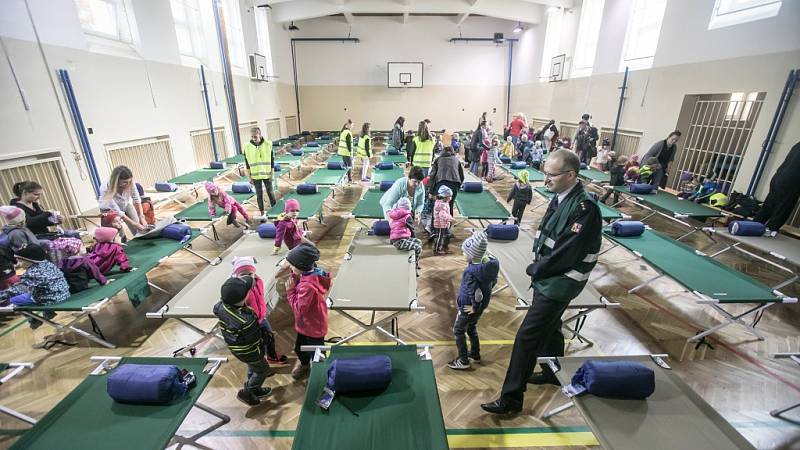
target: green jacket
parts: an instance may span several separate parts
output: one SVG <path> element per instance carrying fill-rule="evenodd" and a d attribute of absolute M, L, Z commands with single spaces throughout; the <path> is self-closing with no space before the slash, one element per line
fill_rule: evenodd
<path fill-rule="evenodd" d="M 601 245 L 602 221 L 599 207 L 589 198 L 580 181 L 555 209 L 552 205 L 557 196 L 553 197 L 538 230 L 534 244 L 534 261 L 525 272 L 531 277 L 533 289 L 551 300 L 562 302 L 569 302 L 581 292 L 588 280 L 590 274 L 596 263 Z"/>

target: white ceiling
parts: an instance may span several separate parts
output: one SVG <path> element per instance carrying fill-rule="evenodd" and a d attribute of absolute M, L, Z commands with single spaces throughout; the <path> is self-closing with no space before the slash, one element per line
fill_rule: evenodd
<path fill-rule="evenodd" d="M 280 23 L 305 20 L 334 15 L 342 15 L 347 22 L 352 24 L 360 19 L 358 14 L 386 14 L 395 15 L 404 23 L 417 14 L 452 14 L 453 23 L 461 24 L 472 15 L 478 15 L 520 22 L 524 24 L 537 24 L 541 23 L 547 7 L 555 7 L 572 8 L 576 0 L 253 0 L 256 5 L 270 4 L 273 21 Z"/>

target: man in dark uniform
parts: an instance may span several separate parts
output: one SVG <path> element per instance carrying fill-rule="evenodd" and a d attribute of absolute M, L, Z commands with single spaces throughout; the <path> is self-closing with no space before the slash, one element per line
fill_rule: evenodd
<path fill-rule="evenodd" d="M 558 384 L 555 376 L 546 365 L 541 373 L 531 376 L 538 356 L 564 356 L 564 338 L 561 332 L 561 317 L 570 302 L 582 291 L 596 262 L 601 244 L 602 220 L 598 206 L 590 198 L 577 178 L 581 162 L 573 152 L 561 149 L 551 153 L 545 164 L 545 186 L 555 194 L 541 222 L 534 244 L 534 262 L 528 266 L 526 272 L 531 278 L 534 292 L 533 301 L 516 335 L 509 366 L 499 399 L 480 406 L 487 412 L 498 414 L 521 412 L 526 384 Z"/>
<path fill-rule="evenodd" d="M 765 224 L 769 230 L 777 231 L 784 225 L 791 215 L 800 195 L 800 182 L 798 178 L 800 174 L 800 142 L 793 146 L 783 163 L 779 166 L 770 182 L 770 190 L 760 211 L 755 216 L 754 220 Z"/>

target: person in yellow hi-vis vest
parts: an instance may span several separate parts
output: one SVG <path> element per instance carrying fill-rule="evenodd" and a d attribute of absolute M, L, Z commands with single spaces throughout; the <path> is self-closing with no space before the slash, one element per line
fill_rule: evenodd
<path fill-rule="evenodd" d="M 265 210 L 263 198 L 263 188 L 265 188 L 270 201 L 270 206 L 274 206 L 276 202 L 272 187 L 273 165 L 275 158 L 272 142 L 262 138 L 260 127 L 253 127 L 251 130 L 251 139 L 245 146 L 243 150 L 245 158 L 245 163 L 250 183 L 253 184 L 256 190 L 257 202 L 260 213 L 260 216 L 264 217 Z"/>
<path fill-rule="evenodd" d="M 353 165 L 352 158 L 354 154 L 353 149 L 353 138 L 351 130 L 352 124 L 352 120 L 349 119 L 343 126 L 339 136 L 338 147 L 337 154 L 341 156 L 347 171 L 348 182 L 352 182 L 352 178 L 351 173 Z"/>
<path fill-rule="evenodd" d="M 418 167 L 422 170 L 425 176 L 427 176 L 432 163 L 434 152 L 434 140 L 429 131 L 427 121 L 423 121 L 419 123 L 417 136 L 413 138 L 411 147 L 409 150 L 409 158 L 413 166 Z"/>
<path fill-rule="evenodd" d="M 362 127 L 357 149 L 357 153 L 362 164 L 361 175 L 361 181 L 369 181 L 367 175 L 371 160 L 370 159 L 373 153 L 372 150 L 370 130 L 371 124 L 367 122 L 365 122 Z"/>

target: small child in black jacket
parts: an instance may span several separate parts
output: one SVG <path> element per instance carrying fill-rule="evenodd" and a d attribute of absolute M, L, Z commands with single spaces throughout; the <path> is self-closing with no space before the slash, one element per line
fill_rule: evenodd
<path fill-rule="evenodd" d="M 621 155 L 614 160 L 610 169 L 610 180 L 608 189 L 600 201 L 604 203 L 613 192 L 614 196 L 613 204 L 619 203 L 619 192 L 613 189 L 616 186 L 621 186 L 625 185 L 625 176 L 626 172 L 625 167 L 628 161 L 627 155 Z"/>
<path fill-rule="evenodd" d="M 507 198 L 507 202 L 511 202 L 513 198 L 512 214 L 515 218 L 515 222 L 518 226 L 521 223 L 525 207 L 531 203 L 532 199 L 532 190 L 529 181 L 529 172 L 526 170 L 522 170 L 517 175 L 517 180 Z"/>

